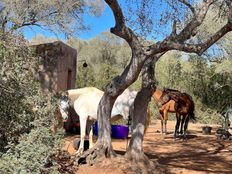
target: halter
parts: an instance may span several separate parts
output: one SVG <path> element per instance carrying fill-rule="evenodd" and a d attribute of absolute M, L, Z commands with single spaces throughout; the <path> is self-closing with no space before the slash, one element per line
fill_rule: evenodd
<path fill-rule="evenodd" d="M 68 110 L 69 108 L 69 100 L 68 96 L 64 95 L 65 96 L 61 96 L 60 106 L 59 104 L 61 114 L 64 119 L 63 114 L 67 114 L 65 115 L 69 116 Z"/>
<path fill-rule="evenodd" d="M 158 99 L 154 94 L 153 96 L 157 102 L 156 101 L 158 108 L 160 108 L 166 103 L 171 100 L 171 97 L 168 95 L 163 91 L 162 92 L 162 93 L 160 97 Z"/>

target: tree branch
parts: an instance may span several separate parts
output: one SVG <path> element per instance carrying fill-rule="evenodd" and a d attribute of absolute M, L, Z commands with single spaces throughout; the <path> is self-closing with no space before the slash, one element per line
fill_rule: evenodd
<path fill-rule="evenodd" d="M 173 30 L 171 34 L 167 38 L 160 42 L 158 42 L 145 48 L 145 52 L 147 56 L 152 56 L 160 52 L 165 52 L 172 49 L 189 52 L 200 54 L 200 55 L 214 43 L 218 40 L 228 32 L 232 30 L 230 30 L 230 24 L 226 25 L 219 31 L 213 36 L 208 39 L 204 44 L 189 44 L 183 43 L 188 40 L 193 36 L 195 36 L 197 27 L 199 27 L 202 23 L 207 13 L 210 6 L 215 0 L 207 0 L 209 1 L 204 1 L 199 7 L 199 8 L 198 12 L 195 12 L 195 14 L 192 19 L 182 30 L 179 34 L 174 34 L 176 29 L 175 28 L 175 21 L 173 25 Z M 184 3 L 185 0 L 183 0 Z"/>
<path fill-rule="evenodd" d="M 228 19 L 228 23 L 231 23 L 232 25 L 232 4 L 231 0 L 229 1 L 230 0 L 225 1 L 227 2 L 227 5 L 229 9 Z"/>
<path fill-rule="evenodd" d="M 172 34 L 171 35 L 175 37 L 176 37 L 177 33 L 177 29 L 176 25 L 177 21 L 175 20 L 174 20 L 172 28 Z"/>
<path fill-rule="evenodd" d="M 204 43 L 198 44 L 184 44 L 176 42 L 169 42 L 168 46 L 170 47 L 167 49 L 171 50 L 173 49 L 187 52 L 194 53 L 195 53 L 199 55 L 203 55 L 201 54 L 209 48 L 209 47 L 215 43 L 227 33 L 231 31 L 232 31 L 232 25 L 229 23 L 228 23 L 224 26 L 217 32 L 212 36 L 207 39 Z"/>
<path fill-rule="evenodd" d="M 21 28 L 27 26 L 31 26 L 29 25 L 33 26 L 37 26 L 39 27 L 43 26 L 37 23 L 39 22 L 46 18 L 50 16 L 58 13 L 58 11 L 52 11 L 54 12 L 50 12 L 50 13 L 43 16 L 40 16 L 42 17 L 36 19 L 36 14 L 32 14 L 30 19 L 27 21 L 26 20 L 24 21 L 20 24 L 14 24 L 12 28 L 11 27 L 11 31 L 14 31 Z"/>
<path fill-rule="evenodd" d="M 130 28 L 126 27 L 125 20 L 122 10 L 120 6 L 117 1 L 118 0 L 106 0 L 104 1 L 108 4 L 112 11 L 114 15 L 116 24 L 115 23 L 115 27 L 110 29 L 111 32 L 116 35 L 124 39 L 128 42 L 128 43 L 130 46 L 133 38 L 134 41 L 134 39 L 138 41 L 137 37 L 136 36 L 132 30 Z"/>
<path fill-rule="evenodd" d="M 191 10 L 193 14 L 195 14 L 195 10 L 193 6 L 185 0 L 179 0 L 179 2 L 183 3 L 185 5 Z"/>
<path fill-rule="evenodd" d="M 34 25 L 35 26 L 39 26 L 40 28 L 40 26 L 37 22 L 39 21 L 37 20 L 31 20 L 33 21 L 25 22 L 25 20 L 22 24 L 18 25 L 20 24 L 14 24 L 12 28 L 11 27 L 11 31 L 14 31 L 23 27 L 28 26 Z"/>
<path fill-rule="evenodd" d="M 187 40 L 191 38 L 191 37 L 196 35 L 196 31 L 197 27 L 199 27 L 202 23 L 207 13 L 210 6 L 214 1 L 215 0 L 210 0 L 205 2 L 199 7 L 199 11 L 196 13 L 195 14 L 192 19 L 185 27 L 177 36 L 175 39 L 179 41 L 177 42 L 182 42 L 182 43 Z"/>

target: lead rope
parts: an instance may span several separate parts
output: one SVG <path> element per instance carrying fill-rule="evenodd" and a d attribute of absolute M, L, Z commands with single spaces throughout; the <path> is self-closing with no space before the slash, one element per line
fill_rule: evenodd
<path fill-rule="evenodd" d="M 127 125 L 128 127 L 128 132 L 126 146 L 126 151 L 128 147 L 129 137 L 130 127 L 129 127 L 131 124 L 131 120 L 132 120 L 129 114 Z"/>

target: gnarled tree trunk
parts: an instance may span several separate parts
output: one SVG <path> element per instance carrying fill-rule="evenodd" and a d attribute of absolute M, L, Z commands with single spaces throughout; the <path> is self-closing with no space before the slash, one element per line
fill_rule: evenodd
<path fill-rule="evenodd" d="M 145 60 L 141 61 L 136 61 L 138 58 L 144 56 L 140 54 L 136 54 L 136 56 L 132 57 L 132 61 L 131 62 L 121 76 L 116 77 L 107 87 L 103 96 L 100 102 L 98 110 L 98 125 L 100 130 L 97 142 L 98 146 L 104 146 L 105 152 L 104 154 L 107 156 L 112 156 L 110 155 L 114 154 L 111 143 L 111 139 L 110 132 L 111 134 L 110 127 L 110 117 L 112 108 L 115 101 L 118 96 L 129 86 L 137 79 L 140 71 L 142 67 Z"/>
<path fill-rule="evenodd" d="M 135 161 L 140 161 L 141 159 L 146 160 L 146 156 L 145 156 L 142 148 L 144 135 L 144 129 L 147 117 L 147 108 L 149 103 L 151 99 L 151 97 L 154 92 L 156 88 L 154 73 L 155 62 L 157 61 L 160 56 L 154 58 L 148 59 L 144 65 L 142 72 L 142 87 L 140 91 L 138 93 L 135 99 L 134 106 L 131 116 L 132 116 L 132 137 L 129 146 L 126 153 L 126 157 Z"/>
<path fill-rule="evenodd" d="M 113 151 L 111 139 L 110 115 L 111 115 L 112 108 L 117 97 L 129 86 L 137 79 L 145 61 L 146 61 L 147 57 L 143 54 L 142 53 L 140 45 L 136 45 L 134 49 L 131 61 L 121 75 L 113 79 L 111 83 L 107 85 L 106 89 L 102 98 L 99 104 L 98 111 L 98 129 L 99 127 L 98 139 L 94 147 L 89 151 L 87 151 L 79 157 L 77 158 L 78 162 L 86 161 L 86 159 L 88 163 L 92 163 L 92 161 L 96 158 L 104 156 L 107 157 L 113 157 L 115 156 L 115 152 Z"/>

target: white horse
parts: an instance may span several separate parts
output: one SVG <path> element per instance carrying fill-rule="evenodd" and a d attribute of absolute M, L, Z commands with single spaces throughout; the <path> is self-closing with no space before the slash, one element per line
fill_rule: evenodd
<path fill-rule="evenodd" d="M 77 153 L 82 153 L 84 148 L 84 141 L 86 134 L 86 128 L 87 126 L 87 131 L 89 134 L 89 143 L 90 149 L 93 145 L 93 133 L 92 128 L 91 126 L 94 120 L 97 120 L 97 111 L 99 103 L 104 93 L 104 92 L 96 88 L 92 87 L 88 87 L 84 88 L 76 89 L 72 90 L 68 90 L 68 96 L 64 97 L 61 101 L 61 105 L 60 109 L 62 116 L 64 120 L 67 120 L 68 116 L 67 112 L 70 104 L 72 105 L 72 102 L 76 112 L 79 116 L 81 130 L 80 143 Z M 134 91 L 129 91 L 127 88 L 117 99 L 114 104 L 111 115 L 112 120 L 117 120 L 121 118 L 128 119 L 130 107 L 131 107 L 138 92 Z M 90 121 L 90 124 L 87 124 L 87 120 Z"/>
<path fill-rule="evenodd" d="M 230 108 L 222 115 L 223 117 L 223 127 L 227 130 L 232 134 L 232 108 Z"/>

